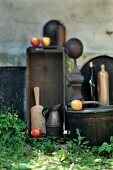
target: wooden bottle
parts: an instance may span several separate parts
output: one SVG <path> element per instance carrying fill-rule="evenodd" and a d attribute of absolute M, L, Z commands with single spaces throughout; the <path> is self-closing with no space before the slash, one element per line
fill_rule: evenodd
<path fill-rule="evenodd" d="M 105 69 L 105 65 L 103 64 L 101 65 L 101 69 L 98 73 L 97 78 L 97 86 L 98 96 L 98 100 L 103 104 L 109 105 L 109 75 L 107 71 Z"/>

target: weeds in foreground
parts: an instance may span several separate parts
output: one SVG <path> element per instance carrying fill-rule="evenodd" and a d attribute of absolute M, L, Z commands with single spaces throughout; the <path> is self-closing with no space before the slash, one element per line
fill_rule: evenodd
<path fill-rule="evenodd" d="M 6 110 L 8 111 L 4 113 L 6 114 L 0 114 L 0 143 L 6 147 L 10 147 L 14 148 L 15 144 L 19 146 L 22 144 L 24 144 L 27 136 L 27 127 L 25 122 L 24 122 L 20 119 L 19 119 L 17 114 L 15 113 L 10 113 L 10 110 Z"/>
<path fill-rule="evenodd" d="M 27 127 L 26 123 L 19 119 L 16 113 L 14 114 L 10 113 L 10 111 L 8 111 L 4 114 L 0 114 L 0 168 L 1 170 L 5 170 L 9 169 L 10 170 L 25 169 L 38 170 L 36 169 L 55 170 L 69 170 L 75 169 L 78 170 L 88 170 L 92 169 L 96 170 L 103 169 L 113 169 L 113 160 L 112 162 L 113 154 L 113 137 L 111 136 L 109 145 L 108 143 L 103 143 L 102 146 L 96 147 L 88 147 L 88 141 L 85 141 L 85 137 L 81 137 L 81 131 L 78 129 L 76 129 L 77 137 L 76 139 L 64 141 L 49 139 L 38 139 L 28 138 L 27 131 Z"/>

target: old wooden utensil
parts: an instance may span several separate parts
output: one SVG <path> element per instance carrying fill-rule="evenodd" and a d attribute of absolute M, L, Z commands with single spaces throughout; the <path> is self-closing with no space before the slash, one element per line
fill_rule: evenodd
<path fill-rule="evenodd" d="M 34 92 L 36 105 L 32 107 L 31 108 L 31 128 L 40 128 L 41 130 L 41 134 L 44 135 L 46 134 L 45 121 L 45 119 L 43 115 L 42 114 L 43 106 L 39 105 L 39 87 L 34 87 Z"/>

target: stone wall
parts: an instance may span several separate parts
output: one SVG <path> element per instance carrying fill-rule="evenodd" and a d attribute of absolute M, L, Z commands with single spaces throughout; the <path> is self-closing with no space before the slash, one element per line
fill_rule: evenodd
<path fill-rule="evenodd" d="M 113 9 L 112 11 L 113 4 L 113 0 L 108 0 L 110 1 L 104 0 L 48 0 L 44 1 L 40 0 L 10 0 L 4 1 L 6 0 L 0 0 L 0 66 L 25 66 L 26 64 L 25 58 L 26 54 L 26 48 L 30 45 L 30 41 L 31 37 L 36 36 L 42 37 L 42 29 L 45 23 L 51 19 L 55 19 L 59 20 L 65 24 L 67 32 L 67 39 L 74 37 L 78 38 L 83 42 L 84 46 L 84 56 L 88 57 L 79 59 L 79 65 L 86 60 L 91 57 L 99 55 L 104 54 L 112 56 L 113 54 Z"/>

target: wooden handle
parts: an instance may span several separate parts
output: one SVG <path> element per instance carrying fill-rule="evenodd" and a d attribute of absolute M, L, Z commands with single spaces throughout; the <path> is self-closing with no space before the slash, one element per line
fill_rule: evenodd
<path fill-rule="evenodd" d="M 98 101 L 84 101 L 81 103 L 86 104 L 96 104 L 104 106 L 108 107 L 107 106 L 109 105 L 105 104 L 104 104 Z"/>
<path fill-rule="evenodd" d="M 39 105 L 39 87 L 34 87 L 34 93 L 36 105 Z"/>

